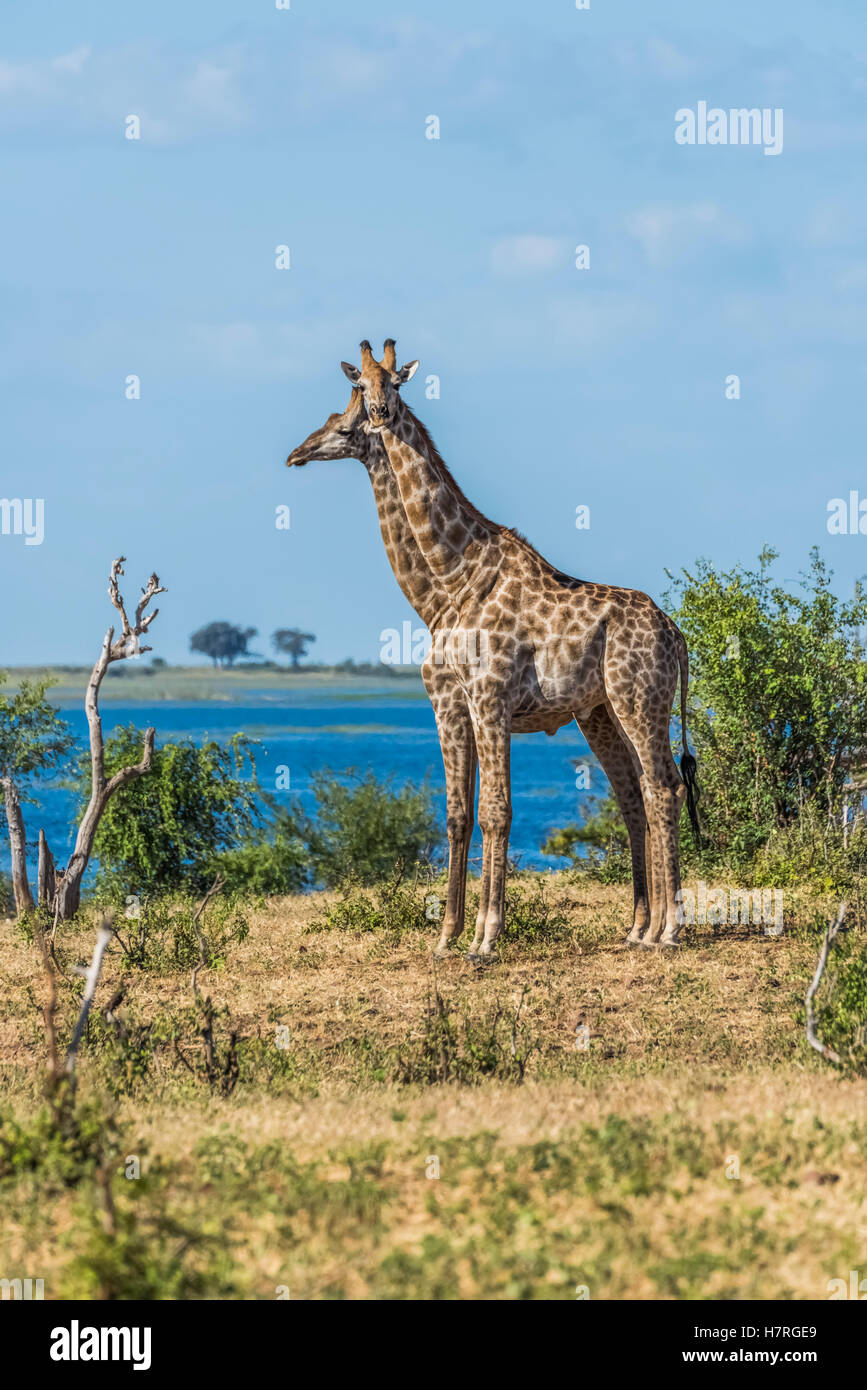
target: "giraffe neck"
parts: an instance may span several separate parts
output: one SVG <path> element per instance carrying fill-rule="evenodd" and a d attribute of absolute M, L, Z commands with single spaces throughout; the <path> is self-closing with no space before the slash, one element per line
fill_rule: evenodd
<path fill-rule="evenodd" d="M 417 543 L 405 511 L 397 479 L 392 469 L 381 436 L 369 435 L 370 447 L 364 462 L 372 484 L 382 537 L 391 568 L 404 595 L 426 626 L 432 630 L 441 623 L 450 606 L 448 591 L 430 570 Z"/>
<path fill-rule="evenodd" d="M 485 589 L 487 579 L 495 580 L 500 563 L 503 528 L 485 518 L 464 496 L 426 433 L 407 407 L 401 403 L 389 428 L 382 428 L 381 436 L 391 469 L 396 479 L 405 512 L 417 547 L 435 581 L 447 592 L 453 605 L 459 606 L 471 595 Z"/>

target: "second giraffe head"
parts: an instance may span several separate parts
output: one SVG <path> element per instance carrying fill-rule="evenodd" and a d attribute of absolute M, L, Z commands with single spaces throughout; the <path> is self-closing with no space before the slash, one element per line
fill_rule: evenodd
<path fill-rule="evenodd" d="M 351 383 L 362 392 L 370 426 L 377 429 L 388 424 L 393 418 L 399 402 L 399 388 L 413 377 L 419 365 L 417 359 L 398 369 L 396 363 L 395 340 L 389 339 L 385 341 L 382 361 L 378 363 L 373 356 L 370 343 L 365 339 L 361 344 L 361 364 L 360 368 L 344 361 L 340 366 Z"/>

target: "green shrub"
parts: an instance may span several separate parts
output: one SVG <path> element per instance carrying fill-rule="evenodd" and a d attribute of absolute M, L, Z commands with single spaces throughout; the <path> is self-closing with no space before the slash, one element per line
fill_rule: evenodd
<path fill-rule="evenodd" d="M 850 931 L 839 934 L 833 945 L 817 1000 L 816 1021 L 818 1036 L 838 1053 L 846 1066 L 861 1074 L 867 1073 L 867 938 L 860 932 Z"/>
<path fill-rule="evenodd" d="M 181 898 L 172 902 L 162 897 L 147 899 L 139 905 L 139 916 L 118 921 L 115 932 L 123 948 L 123 967 L 157 971 L 188 970 L 200 963 L 203 954 L 208 968 L 219 968 L 224 962 L 228 946 L 245 940 L 249 932 L 249 921 L 234 898 L 217 896 L 209 902 L 206 913 L 196 922 L 197 905 L 195 899 Z"/>
<path fill-rule="evenodd" d="M 312 777 L 317 813 L 315 820 L 296 807 L 291 817 L 291 827 L 308 850 L 314 881 L 331 888 L 351 880 L 366 886 L 387 878 L 398 864 L 407 865 L 428 861 L 443 839 L 428 779 L 418 787 L 407 785 L 395 791 L 391 777 L 380 781 L 371 771 L 363 776 L 348 772 L 349 784 L 326 770 Z"/>
<path fill-rule="evenodd" d="M 176 1028 L 174 1021 L 164 1014 L 158 1013 L 148 1022 L 143 1021 L 135 1007 L 121 1009 L 119 1000 L 112 1011 L 110 1020 L 95 1009 L 89 1015 L 85 1039 L 88 1060 L 96 1065 L 104 1088 L 114 1098 L 138 1094 L 150 1079 L 158 1051 L 174 1039 Z"/>
<path fill-rule="evenodd" d="M 239 1296 L 234 1272 L 231 1239 L 215 1217 L 199 1217 L 195 1224 L 184 1214 L 177 1213 L 165 1202 L 169 1175 L 158 1169 L 129 1182 L 119 1171 L 101 1173 L 91 1194 L 82 1194 L 72 1230 L 61 1238 L 76 1249 L 63 1272 L 59 1296 L 66 1300 L 164 1300 L 221 1299 Z"/>
<path fill-rule="evenodd" d="M 0 873 L 0 916 L 8 917 L 14 915 L 15 911 L 15 902 L 11 879 L 6 873 Z"/>
<path fill-rule="evenodd" d="M 574 919 L 575 915 L 569 894 L 542 876 L 531 879 L 529 889 L 525 878 L 518 882 L 507 886 L 504 936 L 508 939 L 513 937 L 519 942 L 552 942 L 568 940 L 575 936 L 578 930 Z"/>
<path fill-rule="evenodd" d="M 361 933 L 383 933 L 394 942 L 407 932 L 430 930 L 433 922 L 426 915 L 426 902 L 429 895 L 422 896 L 417 885 L 406 885 L 399 880 L 377 885 L 372 894 L 366 893 L 359 884 L 348 885 L 341 899 L 326 906 L 322 917 L 315 920 L 305 929 L 309 932 L 333 930 Z"/>
<path fill-rule="evenodd" d="M 296 832 L 292 815 L 283 811 L 266 831 L 246 840 L 236 848 L 225 851 L 215 860 L 215 867 L 224 879 L 228 891 L 247 897 L 263 897 L 289 895 L 301 892 L 309 880 L 311 863 L 309 853 Z"/>
<path fill-rule="evenodd" d="M 542 853 L 556 857 L 571 859 L 573 868 L 600 882 L 617 883 L 630 881 L 632 873 L 628 834 L 616 799 L 612 794 L 604 798 L 590 798 L 591 813 L 581 826 L 573 824 L 552 831 L 541 847 Z"/>
<path fill-rule="evenodd" d="M 74 1187 L 91 1177 L 105 1161 L 106 1155 L 116 1152 L 117 1136 L 114 1120 L 99 1101 L 77 1101 L 70 1095 L 65 1102 L 40 1111 L 22 1124 L 10 1115 L 0 1115 L 0 1183 L 16 1181 L 26 1174 L 34 1174 L 45 1189 Z"/>
<path fill-rule="evenodd" d="M 218 856 L 246 839 L 259 822 L 252 745 L 245 736 L 237 734 L 225 746 L 210 739 L 198 747 L 190 738 L 155 749 L 150 772 L 120 788 L 108 803 L 97 832 L 94 854 L 99 861 L 97 891 L 117 902 L 127 895 L 150 897 L 184 890 L 202 892 L 214 878 L 214 866 Z M 140 760 L 143 736 L 133 725 L 119 728 L 106 743 L 106 774 Z M 90 758 L 82 761 L 81 798 L 89 796 Z"/>
<path fill-rule="evenodd" d="M 452 1082 L 463 1085 L 476 1085 L 489 1078 L 520 1084 L 524 1078 L 528 1061 L 539 1045 L 520 1018 L 526 990 L 516 1006 L 505 1007 L 498 1002 L 487 1017 L 480 1021 L 472 1019 L 467 1008 L 460 1014 L 454 1004 L 444 1000 L 435 982 L 429 995 L 420 1035 L 411 1038 L 397 1050 L 392 1078 L 400 1084 L 442 1084 Z"/>
<path fill-rule="evenodd" d="M 750 863 L 775 830 L 794 824 L 810 805 L 819 816 L 837 818 L 848 767 L 867 745 L 867 673 L 859 638 L 867 617 L 867 598 L 859 590 L 851 601 L 840 600 L 830 590 L 831 575 L 816 549 L 811 551 L 809 572 L 802 577 L 801 592 L 791 593 L 770 577 L 776 551 L 765 547 L 755 568 L 718 572 L 705 560 L 673 582 L 667 600 L 690 648 L 690 698 L 689 733 L 697 751 L 703 833 L 711 849 L 731 863 Z"/>

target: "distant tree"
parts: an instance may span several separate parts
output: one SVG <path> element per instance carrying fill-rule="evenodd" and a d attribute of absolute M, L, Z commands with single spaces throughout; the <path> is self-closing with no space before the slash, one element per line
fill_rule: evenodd
<path fill-rule="evenodd" d="M 190 640 L 190 649 L 210 657 L 215 665 L 231 666 L 239 656 L 248 655 L 248 641 L 258 633 L 256 628 L 243 628 L 224 621 L 216 621 L 208 624 L 194 633 Z"/>
<path fill-rule="evenodd" d="M 306 655 L 308 645 L 316 640 L 315 635 L 303 632 L 297 629 L 281 629 L 274 632 L 272 636 L 272 644 L 277 651 L 290 657 L 293 669 L 298 667 L 300 658 Z"/>
<path fill-rule="evenodd" d="M 73 738 L 69 727 L 44 696 L 54 682 L 46 676 L 31 680 L 24 680 L 14 693 L 0 697 L 0 783 L 4 794 L 12 863 L 12 881 L 16 910 L 19 915 L 34 906 L 26 869 L 26 843 L 21 804 L 24 789 L 34 775 L 49 773 L 58 768 L 72 746 Z M 0 672 L 0 684 L 6 683 L 6 674 Z"/>

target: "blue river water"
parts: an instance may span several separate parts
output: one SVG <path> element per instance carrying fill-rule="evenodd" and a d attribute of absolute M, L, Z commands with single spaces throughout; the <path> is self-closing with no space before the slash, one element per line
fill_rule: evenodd
<path fill-rule="evenodd" d="M 316 808 L 310 785 L 311 774 L 326 767 L 339 775 L 351 769 L 362 773 L 371 768 L 380 779 L 391 774 L 396 785 L 420 783 L 428 773 L 445 824 L 445 793 L 443 767 L 432 709 L 427 699 L 408 696 L 387 687 L 355 696 L 342 687 L 322 687 L 299 691 L 248 693 L 243 702 L 225 701 L 132 703 L 104 702 L 101 715 L 106 738 L 120 725 L 155 726 L 158 744 L 187 736 L 198 742 L 207 737 L 224 741 L 239 730 L 258 742 L 255 754 L 260 785 L 278 798 L 297 796 L 311 812 Z M 540 847 L 551 829 L 583 819 L 587 812 L 587 791 L 576 791 L 575 762 L 593 764 L 587 745 L 575 724 L 550 737 L 544 734 L 516 735 L 512 743 L 513 821 L 509 853 L 524 867 L 557 867 L 561 861 L 542 855 Z M 39 827 L 43 827 L 58 862 L 70 851 L 77 797 L 66 786 L 42 784 L 34 790 L 40 805 L 24 804 L 30 858 L 34 854 Z M 81 706 L 62 709 L 83 748 L 87 742 L 87 723 Z M 590 795 L 603 794 L 607 785 L 595 765 L 591 774 Z M 277 776 L 279 768 L 289 768 L 290 791 L 276 789 Z M 477 829 L 471 850 L 471 861 L 482 853 Z"/>

